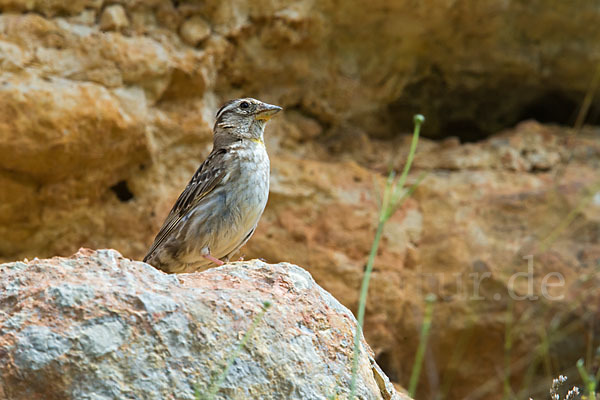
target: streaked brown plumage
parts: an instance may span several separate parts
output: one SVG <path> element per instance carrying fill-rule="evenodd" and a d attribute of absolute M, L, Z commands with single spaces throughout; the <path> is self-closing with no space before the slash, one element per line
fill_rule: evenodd
<path fill-rule="evenodd" d="M 263 138 L 264 128 L 267 120 L 282 109 L 278 107 L 249 98 L 229 101 L 218 111 L 214 128 L 214 140 L 213 149 L 207 158 L 200 166 L 176 202 L 143 260 L 166 272 L 193 272 L 214 263 L 219 264 L 221 258 L 228 260 L 252 235 L 266 204 L 269 188 L 269 161 Z"/>

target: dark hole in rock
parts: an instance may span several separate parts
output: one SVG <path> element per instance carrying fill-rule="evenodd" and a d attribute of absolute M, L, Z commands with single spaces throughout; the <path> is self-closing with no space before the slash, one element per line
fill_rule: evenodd
<path fill-rule="evenodd" d="M 519 116 L 519 120 L 533 119 L 543 123 L 554 123 L 564 125 L 573 125 L 577 116 L 581 101 L 583 101 L 583 95 L 579 102 L 562 92 L 556 91 L 550 91 L 539 96 L 530 103 L 523 107 Z"/>
<path fill-rule="evenodd" d="M 123 180 L 121 181 L 120 181 L 116 184 L 110 187 L 110 190 L 112 190 L 120 201 L 125 202 L 129 201 L 134 198 L 134 196 L 128 186 L 127 181 Z"/>
<path fill-rule="evenodd" d="M 488 136 L 488 133 L 483 131 L 473 120 L 463 119 L 465 120 L 451 120 L 442 125 L 441 131 L 445 133 L 442 139 L 455 136 L 460 138 L 460 143 L 471 142 L 475 142 L 484 139 Z"/>
<path fill-rule="evenodd" d="M 486 88 L 472 89 L 458 88 L 445 90 L 444 81 L 439 79 L 431 79 L 408 85 L 402 97 L 390 103 L 387 112 L 392 125 L 397 132 L 406 132 L 413 129 L 412 117 L 416 112 L 425 115 L 426 121 L 422 129 L 422 136 L 436 140 L 442 140 L 451 136 L 457 137 L 462 143 L 480 141 L 505 129 L 511 129 L 520 122 L 532 119 L 539 122 L 569 126 L 574 126 L 579 111 L 586 95 L 584 91 L 565 90 L 550 88 L 522 86 L 507 83 L 503 85 Z M 600 125 L 600 97 L 595 95 L 584 120 L 586 125 Z"/>
<path fill-rule="evenodd" d="M 384 351 L 376 357 L 376 361 L 380 368 L 381 368 L 391 381 L 395 382 L 399 382 L 399 372 L 395 366 L 394 357 L 390 352 Z"/>

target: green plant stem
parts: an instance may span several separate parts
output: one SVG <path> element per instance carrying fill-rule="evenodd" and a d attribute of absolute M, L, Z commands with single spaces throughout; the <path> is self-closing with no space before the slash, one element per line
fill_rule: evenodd
<path fill-rule="evenodd" d="M 356 393 L 357 376 L 359 355 L 360 351 L 360 338 L 362 334 L 362 328 L 364 320 L 365 308 L 368 291 L 368 287 L 370 280 L 373 266 L 379 243 L 382 235 L 385 222 L 382 218 L 383 211 L 381 214 L 380 212 L 380 217 L 374 240 L 372 245 L 362 283 L 361 288 L 359 301 L 358 318 L 357 328 L 354 337 L 354 347 L 352 369 L 351 394 L 349 399 L 353 399 Z"/>
<path fill-rule="evenodd" d="M 245 346 L 255 329 L 261 322 L 266 312 L 271 306 L 271 302 L 264 302 L 261 310 L 257 316 L 254 319 L 250 327 L 246 332 L 242 339 L 228 359 L 226 365 L 217 378 L 209 387 L 207 394 L 203 396 L 197 392 L 196 397 L 200 399 L 212 400 L 219 390 L 233 363 L 238 357 L 240 352 Z"/>
<path fill-rule="evenodd" d="M 595 93 L 600 83 L 600 62 L 596 69 L 596 70 L 589 87 L 587 91 L 580 109 L 578 113 L 574 127 L 576 132 L 579 132 L 583 126 L 586 117 L 589 111 Z"/>
<path fill-rule="evenodd" d="M 424 319 L 421 328 L 418 348 L 413 366 L 409 383 L 409 389 L 408 389 L 410 397 L 414 398 L 419 379 L 422 366 L 428 338 L 431 326 L 433 315 L 434 306 L 436 299 L 435 295 L 429 294 L 426 298 L 426 303 Z"/>
<path fill-rule="evenodd" d="M 404 168 L 402 173 L 395 186 L 395 189 L 391 199 L 391 207 L 387 208 L 385 212 L 385 220 L 388 220 L 402 203 L 401 200 L 405 197 L 402 192 L 406 180 L 413 161 L 420 133 L 421 124 L 425 121 L 423 115 L 415 115 L 414 120 L 414 124 L 415 124 L 410 148 Z M 389 176 L 392 176 L 391 172 Z"/>
<path fill-rule="evenodd" d="M 474 326 L 476 317 L 473 314 L 473 310 L 467 310 L 468 316 L 467 322 L 462 334 L 458 338 L 458 340 L 455 346 L 453 346 L 453 352 L 447 368 L 447 373 L 443 375 L 443 379 L 441 389 L 435 396 L 434 400 L 442 400 L 446 398 L 450 390 L 457 375 L 457 372 L 460 372 L 460 363 L 465 353 L 468 349 L 468 346 L 475 332 Z"/>
<path fill-rule="evenodd" d="M 597 383 L 595 377 L 589 375 L 584 365 L 583 359 L 579 359 L 576 364 L 577 368 L 584 383 L 586 388 L 587 396 L 588 394 L 587 400 L 596 400 L 596 387 Z"/>
<path fill-rule="evenodd" d="M 401 196 L 401 192 L 416 151 L 421 125 L 424 121 L 424 117 L 420 115 L 415 115 L 414 120 L 415 125 L 411 145 L 405 166 L 400 179 L 394 184 L 395 173 L 392 169 L 389 174 L 387 179 L 374 240 L 373 240 L 361 286 L 359 300 L 357 318 L 357 327 L 354 336 L 354 345 L 352 361 L 352 376 L 350 388 L 350 400 L 354 399 L 356 395 L 356 391 L 358 371 L 358 363 L 360 352 L 360 343 L 368 293 L 368 289 L 375 259 L 385 224 L 407 196 Z M 414 186 L 410 189 L 414 190 Z"/>
<path fill-rule="evenodd" d="M 597 191 L 600 190 L 600 182 L 596 182 L 596 183 L 590 186 L 588 194 L 582 197 L 575 208 L 570 211 L 565 218 L 563 218 L 557 227 L 541 242 L 540 247 L 540 251 L 543 252 L 547 250 L 556 240 L 562 233 L 575 219 L 579 214 L 593 199 Z"/>
<path fill-rule="evenodd" d="M 600 382 L 600 369 L 599 367 L 596 373 L 595 379 L 596 383 Z M 598 352 L 600 351 L 600 347 L 597 348 L 597 352 L 596 355 L 597 353 L 596 361 L 599 357 L 598 356 Z"/>
<path fill-rule="evenodd" d="M 512 333 L 514 315 L 513 314 L 513 303 L 509 300 L 508 306 L 506 314 L 505 334 L 504 347 L 504 371 L 503 388 L 504 390 L 503 399 L 511 399 L 513 395 L 510 383 L 511 371 L 511 355 L 513 339 L 513 331 Z"/>

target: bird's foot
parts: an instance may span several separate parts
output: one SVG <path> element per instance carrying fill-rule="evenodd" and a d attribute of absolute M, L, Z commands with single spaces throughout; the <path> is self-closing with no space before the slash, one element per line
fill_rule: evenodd
<path fill-rule="evenodd" d="M 209 260 L 215 264 L 219 266 L 223 265 L 224 263 L 224 262 L 216 258 L 209 254 L 205 255 L 203 255 L 203 257 Z"/>

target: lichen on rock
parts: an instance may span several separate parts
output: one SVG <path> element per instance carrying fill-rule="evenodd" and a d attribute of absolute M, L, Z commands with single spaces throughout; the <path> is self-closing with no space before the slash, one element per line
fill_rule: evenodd
<path fill-rule="evenodd" d="M 195 399 L 195 390 L 207 391 L 266 300 L 272 304 L 223 381 L 217 399 L 321 399 L 330 395 L 345 397 L 349 389 L 355 320 L 350 311 L 317 285 L 308 272 L 292 264 L 268 264 L 258 261 L 232 263 L 197 274 L 167 275 L 146 264 L 126 259 L 114 250 L 81 250 L 71 258 L 56 258 L 0 265 L 0 302 L 0 393 L 13 400 L 43 397 L 47 399 L 124 398 L 162 399 L 166 398 Z M 362 340 L 357 393 L 361 399 L 402 399 L 376 364 L 369 346 Z"/>

